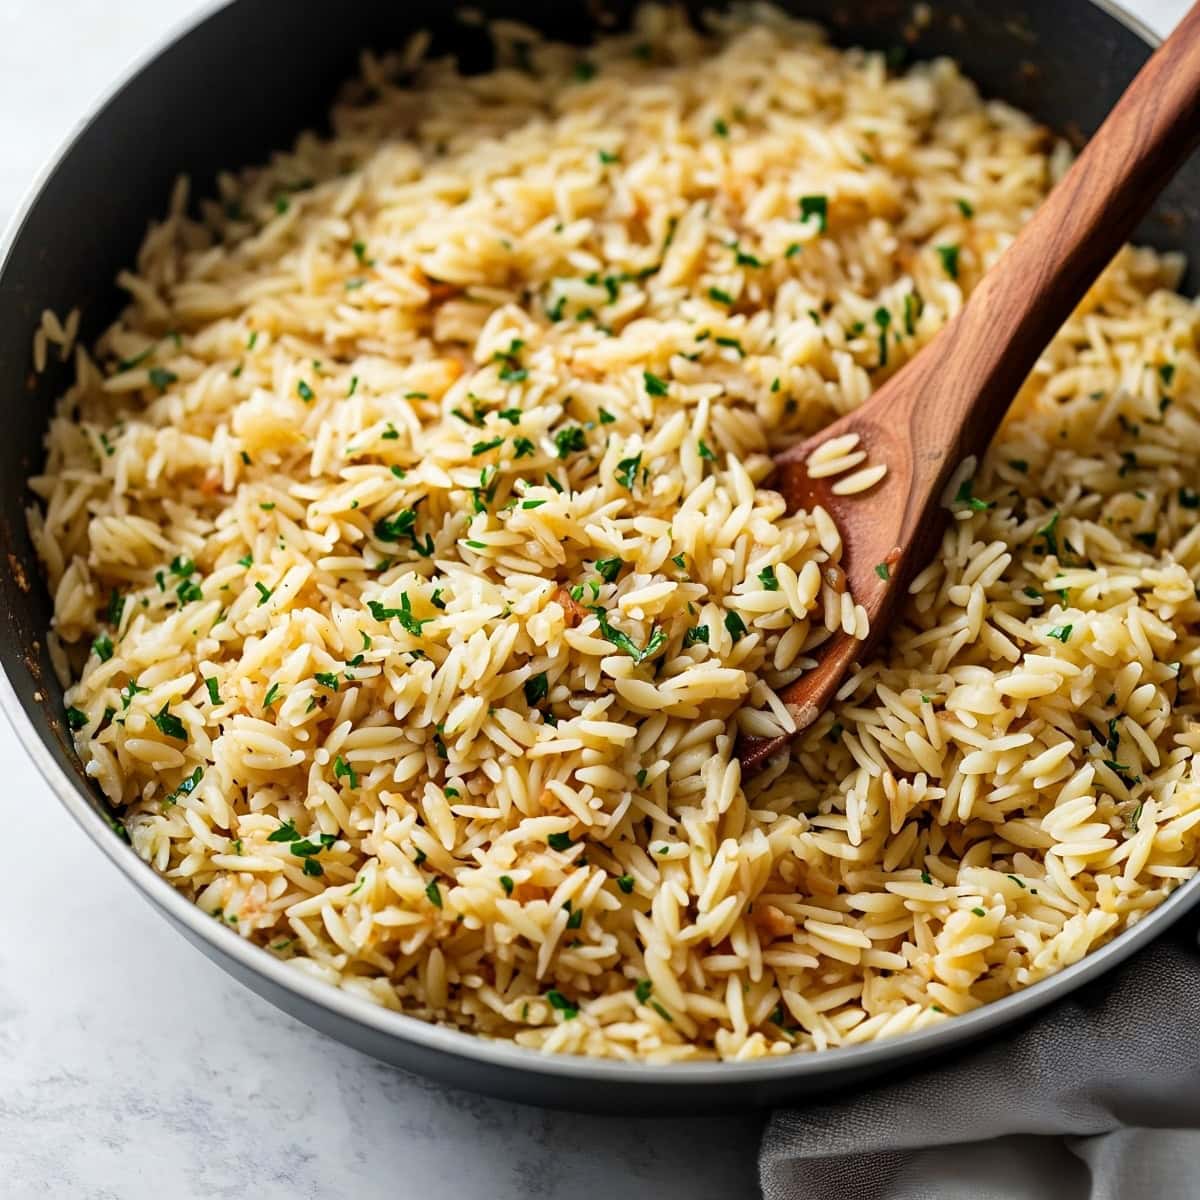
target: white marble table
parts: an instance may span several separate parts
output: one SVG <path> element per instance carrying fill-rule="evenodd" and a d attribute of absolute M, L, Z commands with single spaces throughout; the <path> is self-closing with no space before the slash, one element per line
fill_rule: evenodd
<path fill-rule="evenodd" d="M 760 1119 L 653 1120 L 589 1118 L 506 1105 L 439 1087 L 383 1066 L 309 1030 L 230 980 L 177 936 L 93 850 L 42 783 L 4 722 L 0 720 L 0 816 L 7 834 L 0 846 L 0 1195 L 18 1200 L 36 1196 L 128 1200 L 254 1196 L 266 1200 L 440 1196 L 496 1200 L 613 1197 L 617 1200 L 735 1200 L 757 1194 L 754 1160 Z M 6 221 L 37 169 L 118 71 L 202 5 L 193 0 L 1 0 L 0 13 L 0 219 Z M 1130 6 L 1161 31 L 1183 13 L 1187 0 L 1128 0 Z"/>

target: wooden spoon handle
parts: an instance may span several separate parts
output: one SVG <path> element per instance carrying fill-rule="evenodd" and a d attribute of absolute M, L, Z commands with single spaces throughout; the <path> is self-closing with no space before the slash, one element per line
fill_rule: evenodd
<path fill-rule="evenodd" d="M 904 394 L 895 398 L 907 413 L 892 407 L 888 420 L 908 420 L 917 459 L 911 495 L 940 490 L 965 456 L 982 454 L 1038 356 L 1136 226 L 1162 188 L 1200 140 L 1200 2 L 1189 11 L 1166 42 L 1151 57 L 1070 169 L 970 296 L 970 300 L 936 340 L 910 364 Z M 915 528 L 903 528 L 898 544 L 907 545 Z M 919 511 L 908 514 L 914 523 L 920 519 Z M 911 379 L 914 369 L 924 377 Z"/>

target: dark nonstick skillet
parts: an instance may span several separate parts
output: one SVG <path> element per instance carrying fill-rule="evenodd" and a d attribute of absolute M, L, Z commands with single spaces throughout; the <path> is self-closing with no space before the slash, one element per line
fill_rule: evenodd
<path fill-rule="evenodd" d="M 180 171 L 192 175 L 194 196 L 211 191 L 216 171 L 264 159 L 306 127 L 320 125 L 337 85 L 354 73 L 359 49 L 393 46 L 419 27 L 434 31 L 437 49 L 455 49 L 466 67 L 487 66 L 487 46 L 479 29 L 456 20 L 455 3 L 295 0 L 240 0 L 215 9 L 138 69 L 96 111 L 52 162 L 8 232 L 0 268 L 0 388 L 6 400 L 6 434 L 0 441 L 0 589 L 6 621 L 0 633 L 0 701 L 52 789 L 98 847 L 189 940 L 242 982 L 305 1022 L 374 1056 L 440 1080 L 520 1101 L 612 1112 L 700 1112 L 814 1097 L 939 1056 L 1008 1028 L 1103 973 L 1160 934 L 1200 900 L 1200 877 L 1191 881 L 1128 932 L 1081 962 L 1024 991 L 930 1030 L 863 1046 L 754 1062 L 653 1066 L 540 1055 L 390 1013 L 300 974 L 202 913 L 133 854 L 83 775 L 64 723 L 62 696 L 45 652 L 51 608 L 25 528 L 26 478 L 42 464 L 42 435 L 69 368 L 55 365 L 35 378 L 30 361 L 31 336 L 45 307 L 61 313 L 82 306 L 81 339 L 89 342 L 115 315 L 122 300 L 111 281 L 136 252 L 149 220 L 163 211 L 172 181 Z M 778 0 L 784 9 L 825 22 L 837 40 L 915 57 L 951 54 L 988 95 L 1004 98 L 1076 140 L 1094 130 L 1148 54 L 1153 37 L 1113 5 L 1085 0 L 943 0 L 932 4 L 929 23 L 916 22 L 910 0 Z M 514 16 L 559 38 L 577 41 L 626 22 L 631 5 L 580 0 L 484 0 L 472 6 L 491 16 Z M 1140 241 L 1200 258 L 1200 159 L 1191 160 L 1139 232 Z"/>

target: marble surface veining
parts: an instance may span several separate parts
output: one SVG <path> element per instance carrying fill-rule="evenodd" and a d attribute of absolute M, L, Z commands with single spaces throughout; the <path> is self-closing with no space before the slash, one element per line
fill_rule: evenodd
<path fill-rule="evenodd" d="M 0 1196 L 127 1200 L 258 1196 L 262 1200 L 446 1196 L 471 1200 L 593 1200 L 737 1200 L 757 1194 L 754 1160 L 760 1123 L 758 1116 L 668 1120 L 586 1117 L 510 1105 L 450 1090 L 375 1062 L 300 1025 L 227 977 L 181 939 L 92 848 L 39 778 L 5 722 L 0 719 L 0 819 L 7 834 L 0 843 Z M 43 162 L 121 70 L 205 4 L 183 0 L 0 0 L 0 218 L 6 222 Z M 1128 7 L 1163 31 L 1186 9 L 1185 0 L 1131 0 Z"/>

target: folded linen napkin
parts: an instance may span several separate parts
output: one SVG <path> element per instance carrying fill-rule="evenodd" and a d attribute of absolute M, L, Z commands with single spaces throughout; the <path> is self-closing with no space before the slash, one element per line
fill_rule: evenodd
<path fill-rule="evenodd" d="M 1194 922 L 1188 920 L 1115 971 L 1084 987 L 1029 1026 L 942 1065 L 837 1100 L 774 1113 L 764 1133 L 758 1166 L 765 1200 L 1186 1200 L 1200 1200 L 1200 963 Z"/>

